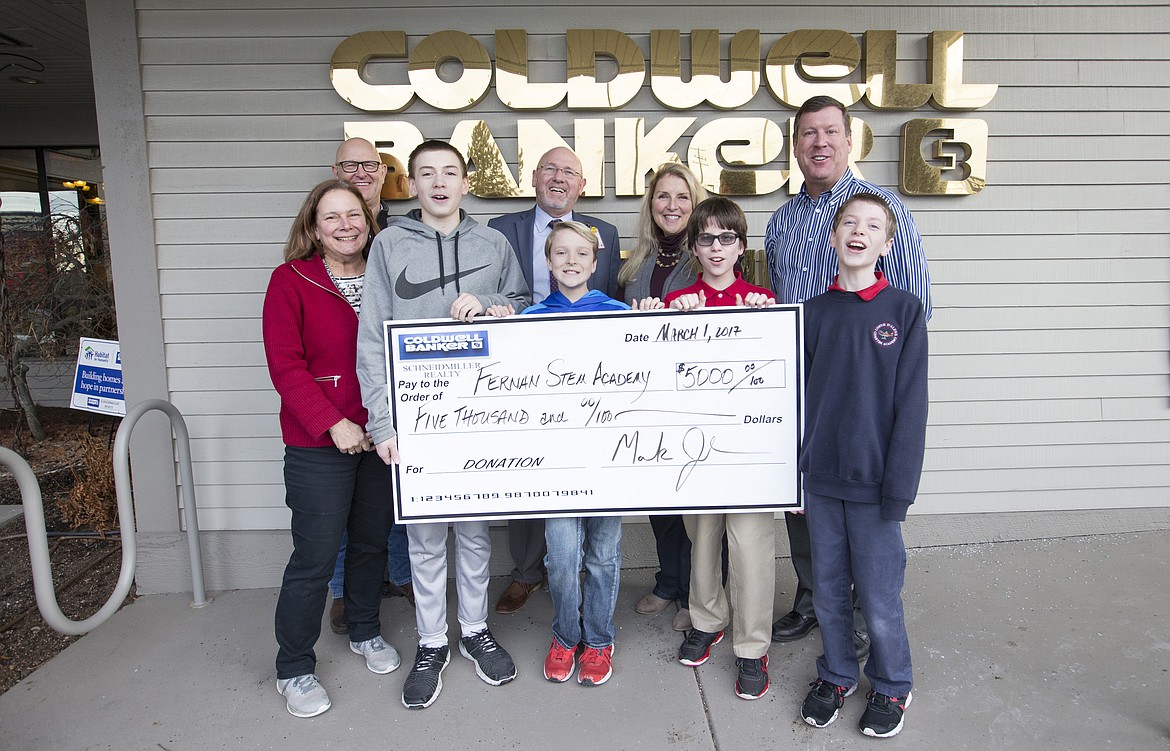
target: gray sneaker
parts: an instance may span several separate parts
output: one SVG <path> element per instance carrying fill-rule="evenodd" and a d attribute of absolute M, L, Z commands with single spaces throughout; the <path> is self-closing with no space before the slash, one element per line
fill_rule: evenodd
<path fill-rule="evenodd" d="M 516 667 L 508 652 L 498 644 L 489 630 L 485 628 L 484 630 L 460 640 L 460 653 L 474 662 L 478 676 L 489 685 L 497 686 L 509 682 L 515 678 L 517 673 Z"/>
<path fill-rule="evenodd" d="M 361 642 L 350 642 L 350 648 L 354 653 L 362 655 L 365 659 L 367 668 L 377 674 L 387 674 L 398 668 L 400 664 L 400 657 L 398 652 L 390 645 L 385 642 L 381 636 L 377 636 L 369 640 Z"/>
<path fill-rule="evenodd" d="M 289 713 L 297 717 L 308 718 L 316 716 L 330 709 L 331 705 L 329 698 L 325 690 L 321 685 L 317 676 L 313 674 L 307 674 L 288 679 L 278 679 L 276 683 L 277 691 L 287 698 L 287 709 Z"/>

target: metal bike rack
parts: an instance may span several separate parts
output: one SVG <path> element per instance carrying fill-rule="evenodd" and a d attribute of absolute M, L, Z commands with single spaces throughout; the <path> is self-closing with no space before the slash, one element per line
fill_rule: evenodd
<path fill-rule="evenodd" d="M 150 399 L 139 403 L 127 411 L 116 434 L 113 450 L 115 482 L 120 516 L 125 505 L 133 514 L 133 505 L 129 458 L 129 441 L 134 427 L 143 415 L 152 410 L 161 411 L 168 416 L 175 436 L 179 460 L 183 507 L 191 570 L 193 600 L 190 607 L 200 608 L 209 603 L 205 592 L 198 520 L 193 478 L 189 432 L 182 415 L 176 407 L 166 400 Z"/>
<path fill-rule="evenodd" d="M 0 463 L 12 470 L 21 493 L 37 606 L 46 624 L 58 632 L 70 635 L 85 634 L 103 623 L 118 610 L 133 585 L 137 552 L 134 513 L 129 464 L 129 438 L 136 423 L 147 411 L 160 410 L 168 416 L 177 441 L 184 512 L 191 567 L 193 600 L 191 607 L 200 608 L 209 602 L 205 593 L 188 430 L 180 412 L 170 402 L 155 399 L 142 402 L 129 409 L 117 432 L 113 450 L 115 482 L 122 548 L 120 575 L 113 594 L 94 615 L 79 621 L 70 620 L 61 610 L 54 590 L 42 495 L 34 473 L 22 456 L 6 448 L 0 446 Z"/>

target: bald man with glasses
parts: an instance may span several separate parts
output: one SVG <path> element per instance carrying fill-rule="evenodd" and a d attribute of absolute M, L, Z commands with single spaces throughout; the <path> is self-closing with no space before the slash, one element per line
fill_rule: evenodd
<path fill-rule="evenodd" d="M 337 150 L 332 170 L 337 179 L 349 181 L 358 189 L 375 217 L 379 229 L 384 229 L 388 220 L 389 212 L 389 201 L 382 201 L 381 194 L 389 169 L 382 161 L 374 145 L 366 139 L 354 137 L 344 141 Z"/>

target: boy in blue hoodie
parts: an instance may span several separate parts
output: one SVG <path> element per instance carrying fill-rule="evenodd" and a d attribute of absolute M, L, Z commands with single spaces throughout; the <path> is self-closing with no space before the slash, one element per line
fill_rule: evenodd
<path fill-rule="evenodd" d="M 621 560 L 621 516 L 596 516 L 547 519 L 545 526 L 547 551 L 545 559 L 551 598 L 554 607 L 553 636 L 544 664 L 544 676 L 551 682 L 567 682 L 576 671 L 578 684 L 589 686 L 602 685 L 612 676 L 612 655 L 616 630 L 613 619 L 618 594 Z M 629 310 L 629 306 L 587 286 L 589 279 L 596 269 L 599 242 L 595 230 L 579 222 L 565 221 L 556 224 L 546 239 L 545 252 L 548 267 L 554 283 L 550 295 L 540 303 L 524 309 L 523 314 L 575 313 L 600 311 Z M 503 316 L 513 312 L 510 308 L 498 306 L 488 310 L 491 315 Z M 583 563 L 585 572 L 583 585 L 579 575 Z"/>
<path fill-rule="evenodd" d="M 459 207 L 469 188 L 465 160 L 458 150 L 443 141 L 425 141 L 410 154 L 408 169 L 410 193 L 418 198 L 419 208 L 393 220 L 374 240 L 368 257 L 358 335 L 357 370 L 368 418 L 367 429 L 380 457 L 388 464 L 399 462 L 396 436 L 388 406 L 383 334 L 384 320 L 450 318 L 469 322 L 493 305 L 527 305 L 529 293 L 514 253 L 503 234 L 477 223 Z M 429 707 L 442 689 L 441 673 L 449 662 L 446 602 L 447 564 L 447 523 L 422 523 L 407 526 L 419 639 L 414 665 L 404 684 L 402 702 L 408 709 Z M 456 547 L 455 581 L 459 597 L 460 653 L 472 661 L 480 678 L 490 685 L 500 685 L 516 678 L 516 667 L 510 655 L 497 643 L 486 625 L 490 546 L 487 521 L 453 522 Z"/>
<path fill-rule="evenodd" d="M 551 294 L 541 302 L 524 309 L 521 314 L 587 312 L 613 310 L 630 310 L 629 305 L 613 299 L 599 290 L 589 290 L 588 282 L 596 268 L 599 243 L 596 229 L 577 221 L 563 221 L 555 224 L 545 242 L 545 254 L 550 273 L 555 281 Z"/>
<path fill-rule="evenodd" d="M 921 302 L 914 295 L 891 286 L 874 266 L 892 248 L 896 218 L 881 196 L 860 192 L 843 202 L 833 218 L 831 243 L 837 255 L 839 272 L 828 291 L 804 303 L 806 402 L 804 437 L 798 463 L 804 479 L 807 518 L 812 548 L 814 607 L 821 630 L 823 653 L 816 661 L 817 677 L 801 708 L 801 717 L 813 727 L 824 727 L 836 720 L 845 698 L 856 689 L 859 675 L 854 645 L 851 589 L 855 587 L 873 645 L 864 669 L 871 688 L 859 728 L 867 737 L 894 737 L 903 728 L 904 710 L 911 704 L 912 668 L 901 597 L 906 559 L 900 525 L 917 493 L 923 461 L 927 418 L 927 329 Z"/>

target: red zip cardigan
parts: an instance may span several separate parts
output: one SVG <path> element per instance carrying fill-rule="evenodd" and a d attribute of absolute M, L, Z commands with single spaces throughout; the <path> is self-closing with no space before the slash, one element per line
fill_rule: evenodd
<path fill-rule="evenodd" d="M 301 447 L 334 447 L 328 429 L 345 417 L 364 429 L 367 419 L 356 374 L 356 346 L 358 315 L 331 282 L 321 257 L 284 263 L 273 271 L 264 300 L 262 321 L 265 352 L 271 380 L 281 399 L 279 418 L 285 445 Z"/>

